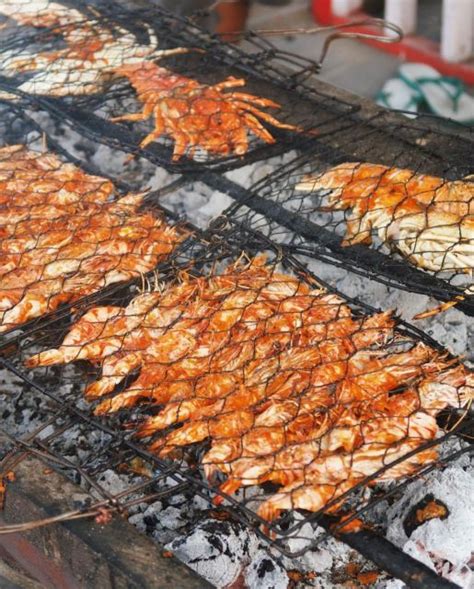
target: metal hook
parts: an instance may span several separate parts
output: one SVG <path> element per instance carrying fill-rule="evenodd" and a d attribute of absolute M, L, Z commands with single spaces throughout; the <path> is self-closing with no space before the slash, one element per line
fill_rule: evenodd
<path fill-rule="evenodd" d="M 379 18 L 370 18 L 361 19 L 346 23 L 329 26 L 308 28 L 260 29 L 245 31 L 237 31 L 227 34 L 235 37 L 235 42 L 240 37 L 255 35 L 261 37 L 269 37 L 287 35 L 309 35 L 334 31 L 334 33 L 328 36 L 324 43 L 320 58 L 317 64 L 317 72 L 319 72 L 328 52 L 329 47 L 334 40 L 343 38 L 364 39 L 368 39 L 385 43 L 397 43 L 401 41 L 404 35 L 402 29 L 393 23 Z M 395 35 L 385 35 L 368 32 L 345 31 L 341 29 L 351 28 L 357 26 L 371 26 L 392 31 Z M 232 0 L 217 0 L 212 6 L 214 7 L 222 2 L 228 2 Z"/>
<path fill-rule="evenodd" d="M 370 18 L 359 20 L 332 27 L 326 27 L 312 32 L 321 32 L 321 30 L 327 31 L 333 29 L 338 29 L 336 32 L 327 37 L 324 43 L 320 58 L 317 64 L 318 73 L 322 67 L 323 62 L 326 57 L 330 45 L 334 40 L 343 38 L 364 39 L 368 39 L 384 43 L 397 43 L 401 41 L 404 35 L 402 29 L 393 23 L 377 18 Z M 339 29 L 357 26 L 374 26 L 391 30 L 396 36 L 374 34 L 376 33 L 364 33 L 352 31 L 346 32 Z"/>

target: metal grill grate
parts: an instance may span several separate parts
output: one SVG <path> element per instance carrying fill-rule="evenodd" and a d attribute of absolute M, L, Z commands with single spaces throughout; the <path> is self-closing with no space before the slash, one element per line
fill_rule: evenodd
<path fill-rule="evenodd" d="M 358 116 L 360 122 L 342 131 L 329 134 L 274 174 L 260 180 L 245 194 L 234 191 L 233 195 L 237 202 L 224 213 L 257 229 L 296 252 L 306 253 L 391 286 L 432 296 L 442 301 L 458 300 L 458 308 L 471 316 L 473 310 L 470 289 L 473 191 L 471 174 L 474 167 L 472 156 L 472 134 L 469 129 L 460 127 L 438 129 L 432 124 L 406 123 L 398 117 L 379 112 L 372 116 Z"/>
<path fill-rule="evenodd" d="M 200 49 L 185 56 L 167 56 L 161 64 L 186 78 L 176 81 L 181 88 L 191 76 L 206 85 L 220 84 L 231 76 L 242 81 L 242 88 L 231 86 L 213 99 L 219 104 L 226 101 L 226 95 L 235 92 L 255 94 L 258 100 L 248 99 L 241 112 L 245 116 L 246 108 L 257 108 L 260 114 L 254 110 L 248 128 L 256 129 L 255 116 L 265 125 L 269 114 L 275 124 L 270 123 L 271 133 L 277 141 L 265 134 L 270 145 L 254 138 L 243 139 L 239 150 L 225 144 L 230 137 L 220 134 L 209 136 L 207 142 L 214 145 L 214 153 L 206 155 L 198 149 L 174 161 L 170 157 L 176 147 L 168 138 L 157 139 L 143 150 L 138 145 L 151 129 L 148 123 L 111 123 L 110 118 L 142 110 L 143 105 L 124 77 L 105 65 L 107 59 L 101 60 L 96 56 L 90 61 L 76 61 L 73 68 L 63 56 L 52 59 L 50 45 L 52 32 L 55 40 L 67 37 L 69 24 L 51 26 L 43 32 L 36 27 L 34 35 L 22 36 L 16 29 L 3 44 L 3 59 L 5 70 L 13 75 L 2 78 L 7 84 L 6 91 L 14 91 L 9 85 L 14 82 L 19 92 L 24 91 L 46 104 L 61 117 L 70 118 L 75 125 L 87 127 L 97 141 L 117 141 L 135 155 L 147 157 L 171 170 L 191 172 L 209 168 L 224 171 L 289 150 L 300 141 L 301 130 L 307 141 L 317 129 L 346 116 L 357 108 L 326 93 L 314 89 L 306 82 L 318 69 L 312 61 L 277 50 L 269 42 L 249 34 L 246 40 L 247 51 L 220 43 L 218 39 L 202 31 L 189 20 L 177 17 L 159 9 L 116 12 L 105 4 L 92 20 L 88 17 L 85 24 L 96 28 L 89 31 L 81 20 L 77 26 L 86 43 L 104 31 L 118 67 L 127 61 L 129 46 L 113 45 L 123 38 L 132 46 L 142 42 L 145 61 L 152 67 L 152 59 L 158 57 L 160 51 L 184 47 Z M 30 72 L 23 61 L 31 62 L 31 52 L 38 52 L 38 47 L 45 47 L 45 59 L 53 62 L 53 66 L 40 64 Z M 288 108 L 296 94 L 309 97 L 312 101 L 296 116 Z M 91 69 L 95 72 L 93 81 L 77 75 L 77 71 Z M 282 105 L 268 108 L 259 104 L 258 96 Z M 52 97 L 71 93 L 68 104 L 60 104 Z M 155 34 L 159 44 L 154 54 L 146 55 Z M 208 119 L 207 123 L 215 134 L 217 123 Z M 278 121 L 297 128 L 280 129 Z M 293 72 L 283 71 L 280 64 L 293 68 Z M 189 117 L 189 125 L 195 124 L 196 119 Z M 175 97 L 179 99 L 181 93 L 175 91 Z M 168 107 L 176 106 L 176 101 Z"/>
<path fill-rule="evenodd" d="M 3 378 L 16 390 L 4 422 L 9 447 L 1 466 L 6 473 L 26 451 L 39 457 L 94 492 L 98 503 L 77 508 L 73 517 L 96 516 L 107 510 L 125 512 L 136 505 L 180 493 L 200 495 L 208 504 L 208 512 L 221 511 L 255 529 L 257 533 L 289 557 L 303 552 L 290 547 L 306 524 L 322 525 L 363 550 L 366 530 L 354 533 L 348 525 L 366 517 L 376 505 L 400 493 L 410 482 L 470 451 L 468 433 L 473 421 L 464 406 L 472 394 L 471 373 L 422 331 L 344 296 L 307 269 L 306 263 L 313 257 L 416 292 L 427 292 L 445 300 L 465 292 L 450 281 L 420 271 L 382 249 L 341 246 L 343 220 L 321 209 L 321 194 L 299 196 L 293 186 L 302 176 L 348 160 L 375 161 L 457 180 L 472 171 L 471 137 L 454 135 L 376 112 L 307 83 L 317 65 L 279 51 L 252 34 L 253 54 L 223 44 L 191 23 L 162 11 L 141 11 L 127 12 L 106 16 L 93 10 L 94 22 L 111 28 L 122 39 L 127 28 L 139 43 L 150 41 L 143 23 L 150 23 L 161 42 L 160 49 L 200 46 L 206 53 L 168 60 L 165 67 L 208 84 L 221 82 L 227 75 L 244 76 L 252 93 L 280 101 L 279 120 L 301 127 L 301 131 L 271 129 L 278 142 L 266 146 L 252 139 L 244 156 L 211 157 L 200 154 L 173 162 L 173 146 L 168 139 L 139 148 L 142 131 L 109 120 L 111 115 L 130 108 L 133 90 L 123 83 L 102 87 L 99 93 L 60 98 L 35 94 L 35 77 L 2 79 L 0 135 L 5 146 L 19 143 L 38 152 L 45 145 L 63 161 L 114 184 L 98 215 L 104 215 L 123 193 L 144 188 L 152 175 L 155 181 L 140 208 L 124 216 L 159 215 L 183 238 L 161 258 L 113 285 L 62 302 L 44 316 L 13 325 L 0 343 Z M 147 330 L 144 313 L 130 313 L 136 324 L 122 333 L 110 359 L 140 358 L 127 372 L 113 372 L 103 395 L 85 395 L 107 373 L 103 355 L 65 355 L 60 362 L 43 362 L 49 348 L 58 350 L 70 331 L 85 321 L 92 308 L 124 309 L 140 294 L 156 299 L 149 309 L 160 309 L 160 299 L 189 284 L 188 297 L 175 305 L 192 323 L 174 317 L 163 332 L 156 328 L 143 348 L 127 341 L 136 330 Z M 165 375 L 151 386 L 164 383 L 190 389 L 189 396 L 148 399 L 152 391 L 133 396 L 131 404 L 119 404 L 145 371 L 142 354 L 166 335 L 195 338 L 182 357 L 146 360 L 170 371 L 183 359 L 199 359 L 205 345 L 211 362 L 217 362 L 214 378 L 231 376 L 235 381 L 223 399 L 237 402 L 239 387 L 255 390 L 255 398 L 233 426 L 224 406 L 213 405 L 199 390 L 207 371 L 181 377 Z M 335 476 L 321 485 L 313 484 L 310 465 L 329 468 L 329 453 L 320 448 L 309 462 L 285 468 L 268 465 L 257 477 L 242 469 L 256 422 L 242 426 L 249 413 L 260 418 L 259 427 L 283 436 L 283 440 L 253 454 L 258 460 L 282 458 L 286 445 L 300 447 L 304 441 L 291 428 L 297 418 L 316 415 L 330 424 L 313 439 L 316 446 L 339 428 L 349 433 L 350 426 L 340 420 L 339 409 L 347 412 L 361 432 L 357 439 L 345 440 L 336 448 L 342 479 Z M 239 201 L 202 231 L 158 204 L 160 199 L 179 190 L 193 190 L 197 183 Z M 361 449 L 376 450 L 370 436 L 376 419 L 385 419 L 400 434 L 372 456 L 377 467 L 354 472 L 354 463 L 364 458 Z M 58 31 L 35 31 L 27 39 L 16 31 L 2 50 L 12 59 L 58 38 Z M 387 367 L 396 375 L 378 398 L 367 383 L 356 383 L 375 417 L 364 416 L 361 398 L 343 388 L 362 375 L 385 374 Z M 285 166 L 247 189 L 227 172 L 241 167 L 243 175 L 281 156 Z M 412 582 L 418 570 L 412 558 L 397 555 L 391 570 L 386 561 L 391 548 L 375 537 L 382 565 Z M 205 457 L 228 437 L 238 443 L 230 459 L 211 462 Z M 123 474 L 127 485 L 118 493 L 109 491 L 101 476 L 110 469 Z M 448 387 L 451 401 L 432 404 L 425 393 L 433 382 Z M 266 410 L 286 406 L 289 412 L 287 423 L 271 425 Z M 296 481 L 326 496 L 305 504 L 305 494 L 287 487 Z M 179 415 L 193 398 L 205 402 L 198 409 L 181 428 Z M 19 437 L 14 423 L 25 410 L 33 414 L 29 431 Z M 225 340 L 219 341 L 227 327 L 210 326 L 220 312 L 234 314 Z M 226 271 L 233 288 L 215 299 L 212 290 Z M 301 404 L 321 388 L 327 397 L 301 414 Z M 231 424 L 231 433 L 213 432 L 222 411 Z M 398 398 L 414 405 L 408 413 L 390 412 Z M 224 307 L 241 292 L 255 294 L 243 305 Z M 324 386 L 322 376 L 337 364 L 343 371 Z M 229 350 L 243 363 L 232 368 L 233 357 L 218 364 L 216 358 Z M 245 310 L 258 311 L 260 302 L 268 314 L 243 320 Z M 210 309 L 198 315 L 201 293 L 207 293 Z M 157 425 L 172 403 L 176 417 Z M 71 456 L 72 444 L 83 450 L 79 465 Z M 205 429 L 192 439 L 192 419 Z M 252 383 L 261 363 L 269 372 Z M 470 314 L 472 302 L 463 300 L 458 307 Z M 361 374 L 348 372 L 356 367 L 355 358 L 363 364 Z M 296 364 L 283 365 L 296 350 Z M 279 64 L 299 68 L 289 75 Z M 78 354 L 87 348 L 87 342 L 79 339 Z M 290 309 L 296 297 L 305 307 Z M 305 551 L 319 544 L 320 538 L 305 545 Z M 138 432 L 150 434 L 146 442 L 136 436 Z M 282 288 L 283 296 L 267 294 Z M 125 153 L 137 158 L 127 164 Z M 308 436 L 318 425 L 310 423 Z M 419 425 L 429 433 L 415 432 Z"/>
<path fill-rule="evenodd" d="M 319 523 L 325 519 L 323 513 L 340 502 L 340 497 L 329 498 L 317 512 L 295 520 L 293 510 L 288 511 L 284 517 L 273 523 L 255 512 L 258 507 L 275 493 L 274 489 L 263 486 L 257 490 L 255 485 L 235 496 L 219 491 L 219 478 L 214 482 L 206 479 L 200 466 L 205 451 L 210 449 L 205 436 L 202 443 L 191 445 L 181 458 L 170 462 L 158 456 L 164 438 L 173 447 L 173 433 L 168 430 L 154 438 L 154 451 L 134 437 L 145 419 L 152 420 L 156 403 L 140 405 L 138 400 L 105 421 L 92 415 L 92 406 L 83 398 L 86 381 L 88 390 L 98 377 L 97 371 L 87 364 L 80 363 L 73 370 L 71 366 L 38 368 L 26 373 L 23 363 L 34 354 L 40 363 L 48 358 L 44 348 L 54 348 L 60 345 L 65 335 L 77 322 L 77 315 L 74 321 L 57 321 L 42 332 L 16 339 L 16 348 L 4 348 L 2 364 L 22 382 L 20 399 L 32 393 L 38 396 L 37 404 L 49 419 L 40 426 L 39 431 L 27 436 L 25 442 L 18 440 L 14 442 L 16 450 L 32 449 L 33 453 L 44 452 L 43 457 L 60 466 L 75 472 L 78 479 L 100 492 L 100 473 L 127 463 L 131 470 L 138 457 L 148 465 L 151 478 L 143 483 L 143 494 L 135 495 L 140 491 L 132 477 L 129 493 L 121 492 L 117 498 L 106 491 L 100 494 L 109 507 L 127 509 L 129 494 L 133 495 L 130 505 L 149 499 L 157 492 L 167 494 L 163 489 L 156 490 L 155 484 L 172 475 L 177 484 L 188 484 L 209 501 L 210 510 L 215 496 L 225 496 L 229 511 L 240 520 L 256 528 L 259 534 L 288 555 L 296 555 L 288 547 L 287 540 L 297 538 L 303 526 L 308 522 Z M 446 441 L 455 433 L 461 434 L 471 426 L 470 421 L 461 419 L 465 412 L 456 411 L 445 414 L 441 421 L 448 434 L 428 441 L 418 440 L 412 449 L 390 459 L 368 477 L 355 482 L 341 497 L 347 497 L 350 522 L 368 511 L 375 505 L 396 493 L 413 480 L 469 451 L 469 444 L 446 445 Z M 205 276 L 217 262 L 221 267 L 242 254 L 240 242 L 242 235 L 240 229 L 238 234 L 224 233 L 218 247 L 209 248 L 209 243 L 195 244 L 192 259 L 191 271 Z M 383 472 L 435 446 L 441 448 L 439 456 L 433 464 L 433 456 L 427 456 L 412 468 L 402 484 L 376 490 L 368 500 L 362 492 L 370 481 L 382 478 Z M 298 276 L 309 285 L 321 284 L 317 278 L 310 274 L 300 262 L 288 256 L 278 261 L 272 247 L 256 235 L 249 235 L 247 241 L 254 249 L 247 249 L 249 257 L 257 251 L 266 251 L 271 266 L 282 263 L 289 276 Z M 403 349 L 411 349 L 414 341 L 421 341 L 417 330 L 401 323 L 394 339 L 376 348 L 385 350 L 389 357 L 395 357 Z M 65 433 L 75 429 L 72 439 L 93 440 L 84 465 L 78 466 L 67 462 L 67 446 L 64 441 Z M 163 285 L 175 281 L 178 270 L 182 273 L 187 264 L 182 263 L 159 276 Z M 100 301 L 101 305 L 125 305 L 132 297 L 121 294 L 116 298 L 112 294 Z M 351 303 L 354 320 L 359 321 L 371 310 L 359 304 Z M 343 299 L 337 297 L 331 304 L 341 316 L 347 307 Z M 113 392 L 109 400 L 124 398 L 123 385 Z M 191 382 L 195 388 L 199 381 L 197 377 L 175 381 L 184 384 Z M 210 413 L 205 422 L 210 425 L 218 419 L 218 413 Z M 370 329 L 367 325 L 354 332 L 359 335 L 369 335 Z M 407 425 L 416 422 L 416 411 L 405 419 Z M 133 390 L 134 378 L 125 385 L 125 393 Z M 455 365 L 448 361 L 442 370 L 452 372 Z M 319 345 L 312 343 L 299 349 L 306 350 L 317 349 Z M 108 397 L 100 397 L 99 402 L 103 409 Z M 265 387 L 270 386 L 272 376 L 265 378 Z M 402 365 L 395 361 L 390 370 L 395 370 Z M 396 394 L 403 394 L 403 378 L 398 384 L 402 386 Z M 125 335 L 121 352 L 125 352 L 127 344 Z M 141 396 L 145 402 L 148 394 L 146 389 Z M 424 336 L 428 348 L 433 342 Z M 89 511 L 96 513 L 98 506 L 92 506 Z M 296 389 L 290 398 L 299 398 Z M 182 444 L 174 437 L 178 450 Z M 401 439 L 410 437 L 407 431 Z M 268 326 L 267 336 L 273 332 Z M 328 293 L 334 292 L 326 286 Z M 328 319 L 327 327 L 333 323 Z"/>

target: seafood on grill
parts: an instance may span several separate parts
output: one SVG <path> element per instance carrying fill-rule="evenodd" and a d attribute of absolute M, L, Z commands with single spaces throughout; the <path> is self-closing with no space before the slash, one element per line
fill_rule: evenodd
<path fill-rule="evenodd" d="M 119 26 L 111 26 L 104 22 L 86 16 L 78 11 L 57 3 L 36 1 L 25 6 L 21 2 L 20 9 L 16 11 L 16 3 L 7 2 L 0 5 L 0 12 L 16 20 L 19 24 L 41 28 L 48 27 L 48 36 L 52 33 L 62 36 L 65 47 L 32 53 L 29 49 L 9 49 L 0 55 L 0 65 L 6 74 L 34 74 L 19 86 L 19 90 L 32 94 L 58 96 L 79 95 L 87 95 L 99 92 L 113 77 L 114 68 L 177 53 L 183 53 L 182 49 L 159 51 L 158 40 L 153 29 L 147 25 L 148 43 L 141 44 L 135 35 Z"/>
<path fill-rule="evenodd" d="M 55 154 L 34 152 L 20 145 L 0 148 L 0 227 L 2 262 L 0 266 L 0 331 L 5 331 L 56 309 L 59 305 L 93 293 L 108 285 L 137 277 L 155 268 L 159 260 L 171 252 L 184 236 L 152 214 L 137 211 L 143 201 L 143 194 L 131 194 L 114 201 L 110 200 L 116 190 L 110 181 L 85 173 L 74 165 L 62 162 Z"/>
<path fill-rule="evenodd" d="M 417 389 L 411 388 L 401 395 L 401 399 L 393 398 L 398 410 L 394 416 L 384 417 L 377 411 L 367 417 L 362 430 L 363 444 L 352 452 L 325 455 L 320 449 L 313 459 L 305 463 L 303 468 L 273 496 L 259 506 L 259 515 L 268 520 L 276 519 L 282 510 L 297 508 L 318 511 L 326 507 L 328 502 L 337 504 L 337 498 L 368 477 L 372 477 L 371 484 L 391 480 L 410 475 L 422 466 L 437 459 L 437 451 L 433 448 L 423 449 L 397 464 L 392 463 L 437 437 L 439 429 L 434 416 L 447 406 L 459 407 L 463 391 L 474 392 L 474 378 L 461 365 L 422 380 Z M 290 470 L 279 464 L 276 479 L 281 479 L 278 470 Z M 268 477 L 263 480 L 276 480 Z"/>
<path fill-rule="evenodd" d="M 343 244 L 347 246 L 362 243 L 370 245 L 372 241 L 372 233 L 376 231 L 381 241 L 397 251 L 409 261 L 420 268 L 437 273 L 468 274 L 471 278 L 474 267 L 474 182 L 469 179 L 448 181 L 438 177 L 419 174 L 407 169 L 401 169 L 367 163 L 343 163 L 318 176 L 308 176 L 295 187 L 302 191 L 330 191 L 328 198 L 328 208 L 332 210 L 350 210 L 346 225 L 346 232 Z M 441 306 L 440 310 L 453 306 L 464 297 L 460 296 L 453 301 Z M 474 287 L 470 285 L 464 290 L 467 295 L 474 294 Z M 420 318 L 436 313 L 431 311 L 416 316 Z"/>
<path fill-rule="evenodd" d="M 342 505 L 337 499 L 387 465 L 409 454 L 420 446 L 420 441 L 416 439 L 412 440 L 408 438 L 405 442 L 390 446 L 372 444 L 345 456 L 333 455 L 325 461 L 324 476 L 316 478 L 317 482 L 298 480 L 282 488 L 259 507 L 258 514 L 264 519 L 270 521 L 276 519 L 283 510 L 303 509 L 308 511 L 317 512 L 324 509 L 328 512 L 334 511 Z M 404 459 L 402 463 L 384 472 L 384 476 L 376 477 L 372 479 L 374 483 L 385 480 L 391 480 L 410 475 L 426 463 L 433 462 L 437 457 L 437 452 L 432 449 L 420 451 L 413 456 Z"/>
<path fill-rule="evenodd" d="M 271 100 L 234 90 L 245 85 L 246 81 L 241 78 L 229 77 L 223 81 L 213 85 L 204 84 L 195 80 L 173 72 L 150 61 L 142 63 L 130 63 L 122 65 L 115 70 L 117 75 L 127 77 L 144 106 L 142 112 L 115 117 L 113 121 L 143 121 L 153 117 L 154 130 L 141 141 L 142 148 L 163 135 L 171 136 L 174 141 L 173 160 L 178 160 L 187 153 L 193 157 L 198 148 L 210 154 L 227 155 L 244 155 L 249 150 L 249 131 L 266 143 L 274 143 L 275 139 L 262 122 L 272 125 L 276 128 L 297 131 L 298 128 L 290 124 L 284 124 L 261 108 L 279 108 L 279 104 Z"/>
<path fill-rule="evenodd" d="M 352 209 L 347 223 L 344 245 L 372 242 L 372 231 L 376 230 L 381 240 L 392 245 L 415 264 L 426 270 L 471 273 L 474 265 L 474 183 L 469 181 L 449 181 L 436 177 L 421 175 L 406 169 L 390 168 L 379 165 L 355 163 L 346 163 L 335 167 L 320 176 L 308 177 L 296 186 L 298 190 L 306 191 L 329 190 L 328 208 L 341 210 Z"/>
<path fill-rule="evenodd" d="M 14 20 L 18 23 L 24 25 L 38 27 L 49 27 L 57 25 L 63 25 L 72 24 L 84 20 L 84 15 L 80 12 L 68 6 L 49 0 L 2 0 L 0 7 L 0 13 Z"/>
<path fill-rule="evenodd" d="M 391 313 L 378 313 L 368 317 L 355 317 L 343 299 L 322 289 L 313 289 L 293 276 L 278 272 L 261 257 L 248 261 L 238 260 L 220 274 L 193 278 L 183 274 L 179 282 L 137 296 L 125 307 L 97 307 L 89 310 L 72 327 L 59 348 L 38 353 L 26 361 L 30 367 L 87 360 L 102 368 L 101 377 L 86 386 L 86 398 L 99 401 L 95 414 L 108 414 L 142 405 L 155 411 L 138 426 L 137 437 L 153 437 L 149 449 L 163 457 L 181 456 L 183 448 L 208 439 L 209 447 L 200 459 L 208 480 L 226 476 L 219 490 L 229 494 L 242 487 L 270 482 L 281 487 L 260 505 L 259 514 L 270 521 L 286 509 L 333 510 L 339 508 L 344 494 L 369 478 L 372 484 L 410 475 L 438 458 L 436 449 L 423 447 L 441 434 L 435 416 L 448 406 L 459 409 L 474 396 L 474 375 L 456 361 L 422 343 L 415 344 L 395 331 Z M 138 377 L 123 390 L 116 391 L 133 372 Z M 393 465 L 408 453 L 410 457 Z"/>

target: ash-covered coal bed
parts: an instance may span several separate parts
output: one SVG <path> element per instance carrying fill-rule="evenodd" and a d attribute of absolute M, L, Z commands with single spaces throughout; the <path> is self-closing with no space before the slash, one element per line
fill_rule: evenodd
<path fill-rule="evenodd" d="M 253 39 L 255 56 L 249 59 L 237 48 L 224 45 L 187 21 L 157 11 L 150 23 L 163 16 L 156 28 L 162 37 L 170 29 L 162 47 L 179 42 L 203 42 L 214 73 L 210 77 L 233 75 L 248 77 L 252 93 L 267 91 L 269 101 L 287 96 L 278 115 L 283 128 L 271 127 L 276 141 L 267 145 L 249 132 L 248 152 L 237 158 L 219 148 L 212 159 L 198 146 L 179 162 L 171 139 L 161 137 L 147 149 L 135 144 L 151 131 L 145 122 L 110 122 L 111 117 L 141 106 L 125 80 L 115 81 L 96 96 L 54 97 L 34 93 L 35 77 L 24 68 L 19 79 L 10 78 L 10 96 L 2 79 L 1 112 L 25 113 L 25 121 L 5 118 L 1 128 L 3 144 L 20 143 L 35 151 L 60 148 L 59 156 L 90 172 L 109 178 L 123 191 L 157 193 L 154 204 L 171 224 L 185 222 L 201 246 L 224 251 L 212 260 L 216 268 L 230 252 L 259 254 L 265 247 L 300 265 L 343 295 L 380 311 L 393 309 L 400 318 L 411 323 L 415 315 L 444 302 L 442 287 L 451 288 L 450 280 L 438 283 L 437 297 L 430 297 L 425 288 L 412 293 L 408 284 L 387 283 L 385 273 L 372 280 L 349 254 L 336 257 L 333 250 L 311 249 L 311 240 L 256 210 L 255 190 L 274 205 L 284 201 L 278 181 L 284 169 L 291 169 L 303 152 L 304 166 L 293 173 L 299 179 L 308 163 L 305 150 L 311 138 L 294 137 L 295 130 L 319 127 L 318 144 L 308 149 L 308 154 L 318 153 L 326 138 L 330 148 L 348 149 L 346 125 L 368 129 L 367 136 L 379 132 L 357 117 L 359 105 L 342 102 L 325 86 L 304 90 L 298 78 L 280 74 L 273 60 L 308 74 L 309 63 L 278 54 L 265 40 Z M 37 388 L 7 368 L 0 370 L 0 427 L 9 437 L 2 455 L 14 449 L 14 440 L 26 440 L 38 429 L 35 440 L 69 462 L 70 468 L 54 466 L 77 485 L 77 492 L 71 499 L 72 508 L 82 509 L 105 497 L 82 473 L 87 473 L 112 497 L 144 484 L 144 489 L 128 494 L 127 520 L 219 589 L 242 587 L 265 589 L 332 588 L 366 585 L 379 589 L 401 589 L 407 585 L 382 571 L 356 551 L 307 518 L 307 512 L 295 511 L 292 524 L 302 524 L 295 534 L 285 539 L 287 552 L 302 554 L 288 557 L 253 527 L 233 516 L 229 501 L 217 508 L 210 494 L 196 492 L 197 486 L 182 484 L 149 462 L 121 451 L 122 463 L 115 459 L 116 433 L 141 416 L 139 411 L 109 418 L 114 435 L 88 425 L 59 408 L 57 402 L 44 395 L 40 389 L 89 416 L 92 406 L 83 396 L 85 380 L 93 378 L 95 368 L 70 365 L 26 372 Z M 378 499 L 363 517 L 370 528 L 447 580 L 467 589 L 474 586 L 473 553 L 474 463 L 467 452 L 397 489 L 397 481 L 368 485 L 356 492 L 352 501 L 357 508 Z M 464 298 L 460 305 L 416 322 L 416 327 L 469 368 L 474 361 L 474 314 L 465 313 Z M 5 357 L 23 374 L 25 357 L 44 351 L 50 334 L 64 333 L 73 322 L 74 308 L 62 311 L 45 327 L 6 334 Z M 182 246 L 171 269 L 161 269 L 109 296 L 99 294 L 98 305 L 116 295 L 121 306 L 154 282 L 163 288 L 171 273 L 208 271 L 209 267 Z M 325 218 L 314 203 L 319 196 L 310 195 L 283 202 L 289 212 L 323 223 Z M 442 457 L 467 449 L 470 437 L 453 435 L 442 441 L 438 450 Z M 192 60 L 182 63 L 174 56 L 166 64 L 189 77 L 198 74 Z M 115 30 L 121 39 L 139 39 L 148 52 L 146 27 L 138 31 Z M 3 56 L 10 65 L 30 52 L 13 44 Z M 382 257 L 407 262 L 385 244 L 379 244 Z M 306 106 L 293 118 L 289 102 L 293 95 Z M 398 144 L 385 155 L 395 167 L 401 158 Z M 437 157 L 436 146 L 419 156 L 429 166 Z M 233 498 L 246 504 L 252 491 L 239 489 Z M 376 158 L 377 148 L 367 143 L 366 159 Z M 51 84 L 50 77 L 38 74 L 37 83 Z M 353 143 L 362 145 L 369 140 L 362 134 Z M 462 177 L 467 176 L 468 160 L 462 162 Z M 204 480 L 203 470 L 194 468 L 192 473 Z M 412 127 L 400 123 L 400 129 L 407 134 Z M 404 139 L 411 150 L 418 142 Z M 14 10 L 10 10 L 8 24 L 15 20 Z M 316 119 L 301 121 L 311 111 Z M 434 516 L 420 517 L 434 507 Z M 8 345 L 12 341 L 18 346 L 13 353 Z M 147 481 L 156 477 L 158 481 L 147 487 Z M 127 25 L 122 14 L 118 26 Z M 292 170 L 280 186 L 293 177 Z M 210 138 L 205 139 L 212 155 Z M 40 1 L 43 10 L 50 5 Z"/>

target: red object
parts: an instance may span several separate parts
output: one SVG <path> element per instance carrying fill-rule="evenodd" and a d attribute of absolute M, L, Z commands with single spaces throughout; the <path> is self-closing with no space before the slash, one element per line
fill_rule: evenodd
<path fill-rule="evenodd" d="M 332 13 L 331 0 L 312 0 L 312 7 L 313 15 L 318 24 L 327 25 L 332 24 L 332 20 L 333 16 Z"/>
<path fill-rule="evenodd" d="M 457 77 L 470 85 L 474 85 L 474 66 L 470 63 L 453 63 L 443 60 L 439 51 L 439 44 L 423 37 L 410 35 L 406 37 L 399 43 L 384 43 L 364 39 L 363 42 L 408 61 L 421 62 L 432 66 L 444 75 Z M 359 11 L 347 17 L 339 17 L 332 13 L 331 0 L 312 0 L 312 9 L 315 20 L 322 25 L 345 24 L 355 20 L 369 18 L 369 15 Z M 380 34 L 380 30 L 366 26 L 350 28 L 356 32 Z"/>

